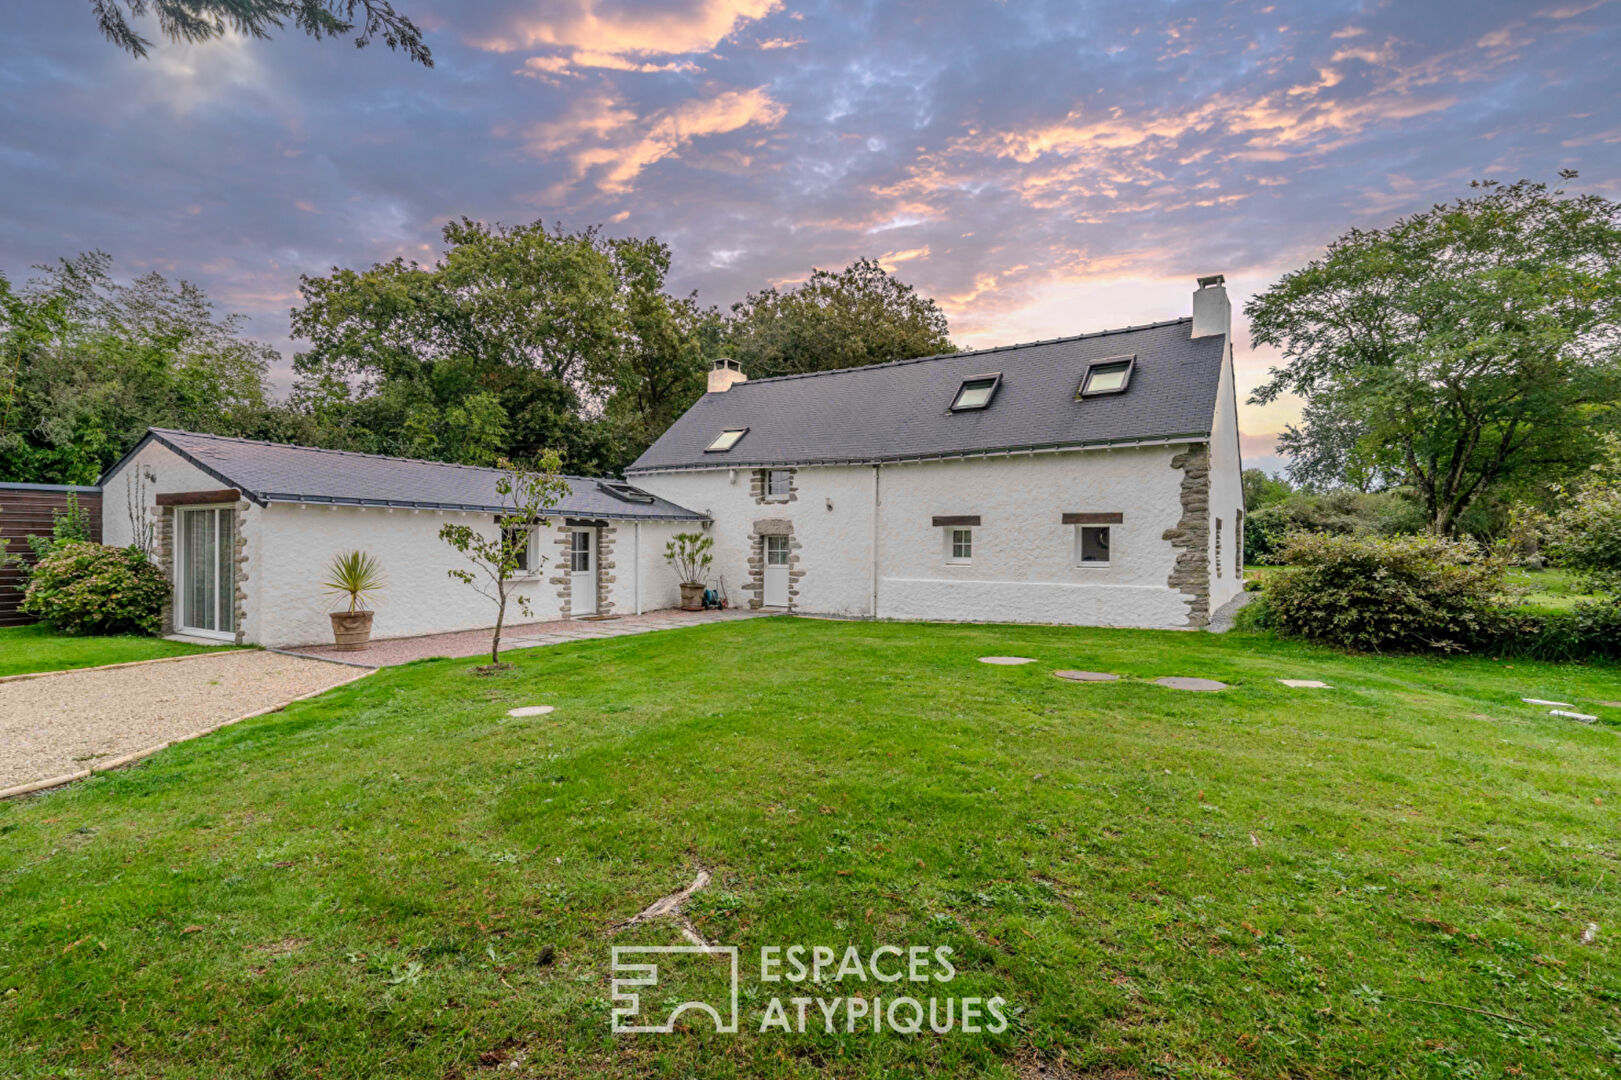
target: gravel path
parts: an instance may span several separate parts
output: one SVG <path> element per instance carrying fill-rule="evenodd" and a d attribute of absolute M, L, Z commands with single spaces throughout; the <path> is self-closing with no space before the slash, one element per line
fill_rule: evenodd
<path fill-rule="evenodd" d="M 186 737 L 219 724 L 347 681 L 359 674 L 354 668 L 253 650 L 100 670 L 93 669 L 0 683 L 0 789 L 78 772 L 123 755 Z"/>

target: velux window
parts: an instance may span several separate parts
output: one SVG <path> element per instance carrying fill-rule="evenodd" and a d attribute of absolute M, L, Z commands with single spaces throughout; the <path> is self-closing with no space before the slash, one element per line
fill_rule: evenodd
<path fill-rule="evenodd" d="M 972 376 L 963 381 L 950 407 L 951 412 L 978 410 L 987 408 L 1000 382 L 1000 372 L 982 375 Z"/>
<path fill-rule="evenodd" d="M 1118 393 L 1126 391 L 1134 365 L 1135 356 L 1125 356 L 1092 362 L 1085 373 L 1077 393 L 1078 398 Z"/>
<path fill-rule="evenodd" d="M 706 453 L 717 453 L 729 451 L 749 432 L 747 427 L 740 428 L 723 430 L 706 448 Z"/>

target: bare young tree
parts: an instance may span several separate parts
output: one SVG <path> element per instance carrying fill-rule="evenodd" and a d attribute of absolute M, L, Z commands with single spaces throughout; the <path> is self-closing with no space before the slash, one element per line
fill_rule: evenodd
<path fill-rule="evenodd" d="M 156 481 L 155 475 L 148 467 L 139 467 L 126 475 L 126 510 L 131 530 L 131 540 L 130 547 L 138 550 L 149 559 L 153 557 L 156 526 L 147 504 L 147 485 Z"/>
<path fill-rule="evenodd" d="M 497 615 L 491 647 L 490 670 L 502 667 L 499 657 L 502 631 L 509 602 L 515 600 L 525 617 L 530 615 L 527 597 L 513 592 L 514 580 L 538 573 L 546 558 L 533 550 L 533 533 L 549 524 L 544 514 L 569 491 L 568 482 L 561 477 L 561 461 L 556 451 L 546 451 L 532 470 L 503 459 L 496 466 L 504 473 L 495 481 L 503 510 L 497 518 L 494 536 L 466 524 L 445 524 L 438 536 L 466 557 L 475 569 L 451 568 L 448 576 L 469 586 L 496 604 Z"/>

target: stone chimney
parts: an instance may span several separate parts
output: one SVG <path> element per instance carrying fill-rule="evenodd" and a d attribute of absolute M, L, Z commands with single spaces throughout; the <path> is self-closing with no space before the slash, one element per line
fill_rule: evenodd
<path fill-rule="evenodd" d="M 1193 315 L 1191 337 L 1196 338 L 1221 334 L 1231 336 L 1231 303 L 1226 292 L 1224 275 L 1217 274 L 1198 278 L 1199 287 L 1193 295 Z M 710 375 L 712 386 L 714 376 Z"/>
<path fill-rule="evenodd" d="M 713 361 L 712 369 L 708 374 L 707 393 L 723 393 L 728 391 L 733 385 L 747 381 L 747 376 L 741 371 L 737 362 L 730 358 L 721 357 Z"/>

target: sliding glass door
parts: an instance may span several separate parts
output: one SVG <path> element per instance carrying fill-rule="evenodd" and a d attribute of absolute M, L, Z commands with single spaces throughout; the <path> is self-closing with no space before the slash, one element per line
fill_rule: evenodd
<path fill-rule="evenodd" d="M 217 636 L 234 636 L 235 509 L 230 506 L 178 510 L 176 526 L 177 549 L 176 554 L 177 580 L 176 618 L 178 631 Z"/>

